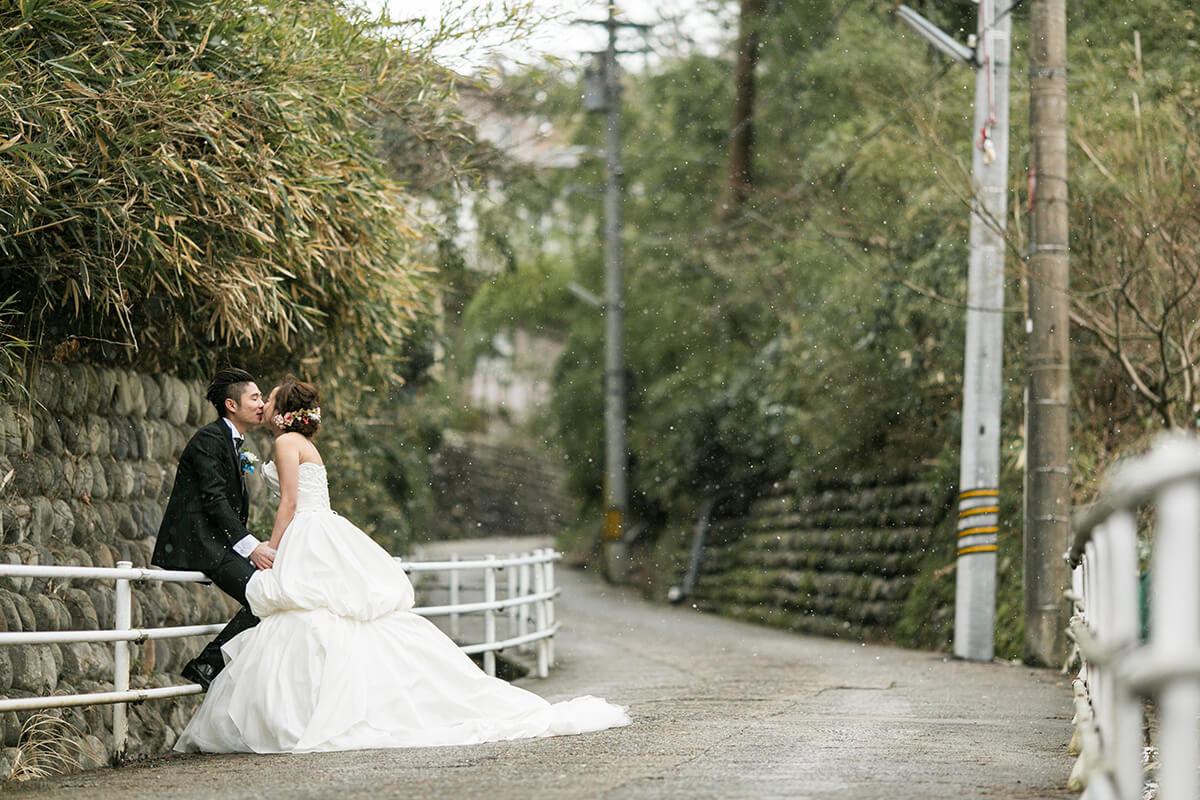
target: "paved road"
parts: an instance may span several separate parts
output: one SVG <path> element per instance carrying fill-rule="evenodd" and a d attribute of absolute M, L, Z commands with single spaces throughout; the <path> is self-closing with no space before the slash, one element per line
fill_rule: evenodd
<path fill-rule="evenodd" d="M 631 706 L 632 727 L 579 736 L 460 747 L 279 756 L 177 756 L 139 765 L 2 787 L 5 798 L 90 798 L 146 800 L 206 798 L 458 798 L 484 794 L 491 800 L 539 798 L 634 800 L 648 798 L 826 798 L 830 800 L 1006 798 L 1066 798 L 1065 785 L 1071 762 L 1065 751 L 1070 732 L 1069 691 L 1058 673 L 1010 665 L 964 663 L 929 653 L 798 636 L 641 600 L 633 591 L 609 587 L 588 574 L 560 568 L 558 664 L 550 679 L 525 678 L 520 683 L 554 701 L 589 692 Z"/>

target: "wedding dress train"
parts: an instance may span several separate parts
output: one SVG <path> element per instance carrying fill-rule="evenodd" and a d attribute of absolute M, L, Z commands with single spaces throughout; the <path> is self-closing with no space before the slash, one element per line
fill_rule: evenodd
<path fill-rule="evenodd" d="M 247 600 L 261 623 L 235 637 L 223 647 L 227 665 L 213 682 L 203 702 L 175 745 L 177 751 L 272 753 L 470 744 L 490 741 L 579 733 L 630 724 L 626 709 L 589 695 L 553 705 L 532 693 L 485 674 L 436 626 L 412 612 L 413 585 L 397 562 L 357 527 L 330 509 L 326 470 L 318 464 L 300 464 L 297 511 L 283 538 L 272 569 L 256 572 L 247 586 Z M 273 464 L 266 464 L 263 475 L 278 485 Z"/>

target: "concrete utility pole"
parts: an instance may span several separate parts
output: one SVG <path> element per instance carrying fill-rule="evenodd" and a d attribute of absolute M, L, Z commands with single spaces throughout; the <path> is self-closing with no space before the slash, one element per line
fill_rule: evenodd
<path fill-rule="evenodd" d="M 979 0 L 978 32 L 974 51 L 964 48 L 922 16 L 902 5 L 898 14 L 924 38 L 950 57 L 972 64 L 976 71 L 972 174 L 973 178 L 969 239 L 967 305 L 957 539 L 955 655 L 969 660 L 990 661 L 994 654 L 994 631 L 1002 386 L 1005 241 L 1009 124 L 1009 76 L 1011 17 L 1007 6 L 998 13 L 996 5 L 1005 0 Z"/>
<path fill-rule="evenodd" d="M 970 222 L 963 408 L 956 581 L 955 654 L 961 658 L 989 662 L 993 657 L 998 520 L 1003 348 L 1003 309 L 1005 293 L 1005 242 L 1009 123 L 1009 75 L 1011 19 L 1007 6 L 997 14 L 997 0 L 980 0 L 977 41 L 977 74 L 974 111 L 973 198 Z"/>
<path fill-rule="evenodd" d="M 1049 666 L 1060 664 L 1066 652 L 1065 633 L 1069 610 L 1063 595 L 1070 582 L 1064 557 L 1069 541 L 1069 274 L 1067 182 L 1066 0 L 1034 0 L 1030 10 L 1031 245 L 1027 331 L 1029 335 L 1028 374 L 1025 538 L 1024 543 L 1025 659 Z"/>
<path fill-rule="evenodd" d="M 604 310 L 605 314 L 605 378 L 604 382 L 606 449 L 604 556 L 606 576 L 613 583 L 628 583 L 630 568 L 624 532 L 629 503 L 627 479 L 628 465 L 625 427 L 626 419 L 626 371 L 624 357 L 624 338 L 622 272 L 622 185 L 623 173 L 620 150 L 620 90 L 617 41 L 618 30 L 624 27 L 646 29 L 647 25 L 617 21 L 617 7 L 609 3 L 605 20 L 584 22 L 604 25 L 607 32 L 607 43 L 599 69 L 584 77 L 589 82 L 584 95 L 585 108 L 590 111 L 603 111 L 605 115 L 605 163 L 606 167 L 604 256 L 605 276 Z"/>
<path fill-rule="evenodd" d="M 609 579 L 619 584 L 629 581 L 629 562 L 623 535 L 625 518 L 628 512 L 627 455 L 625 430 L 626 410 L 626 389 L 624 355 L 624 313 L 622 291 L 621 210 L 623 170 L 620 157 L 620 87 L 616 54 L 617 24 L 614 5 L 610 3 L 606 20 L 607 44 L 605 53 L 606 139 L 605 243 L 604 251 L 605 273 L 605 409 L 606 431 L 606 510 L 604 532 L 605 563 Z"/>

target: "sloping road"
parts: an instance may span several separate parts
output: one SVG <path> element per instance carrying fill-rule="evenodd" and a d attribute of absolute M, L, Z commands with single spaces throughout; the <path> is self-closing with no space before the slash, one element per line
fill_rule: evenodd
<path fill-rule="evenodd" d="M 1009 665 L 964 663 L 936 654 L 799 636 L 642 600 L 632 591 L 609 587 L 591 575 L 560 568 L 558 663 L 548 680 L 525 678 L 521 684 L 552 700 L 592 693 L 631 706 L 632 727 L 579 736 L 460 747 L 277 756 L 236 755 L 177 756 L 123 768 L 2 786 L 4 797 L 155 800 L 271 798 L 468 798 L 484 794 L 490 800 L 538 798 L 827 798 L 831 800 L 1074 797 L 1064 789 L 1071 762 L 1065 751 L 1070 734 L 1069 690 L 1056 672 Z M 523 543 L 504 543 L 496 552 L 524 549 Z M 471 545 L 454 544 L 465 556 Z"/>

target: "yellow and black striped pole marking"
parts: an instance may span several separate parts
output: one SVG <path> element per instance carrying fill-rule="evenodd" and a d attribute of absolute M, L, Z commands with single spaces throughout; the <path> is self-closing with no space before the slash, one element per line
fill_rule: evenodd
<path fill-rule="evenodd" d="M 997 551 L 999 503 L 999 489 L 976 488 L 959 493 L 959 510 L 957 528 L 958 556 Z"/>
<path fill-rule="evenodd" d="M 605 515 L 605 522 L 603 538 L 606 542 L 611 541 L 621 541 L 623 537 L 623 512 L 619 509 L 609 509 Z"/>

